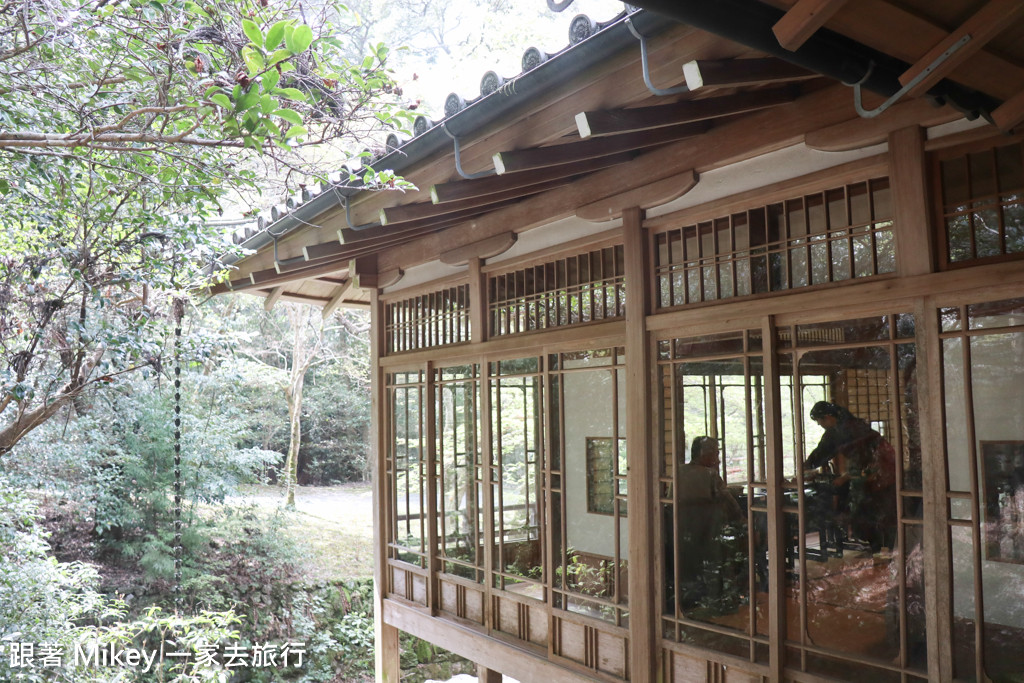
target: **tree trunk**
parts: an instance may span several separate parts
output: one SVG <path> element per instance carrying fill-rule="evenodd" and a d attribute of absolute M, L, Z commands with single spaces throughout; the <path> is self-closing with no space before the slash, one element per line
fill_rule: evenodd
<path fill-rule="evenodd" d="M 289 306 L 288 317 L 293 333 L 292 357 L 289 382 L 285 389 L 289 413 L 290 439 L 284 470 L 284 480 L 286 493 L 285 506 L 295 507 L 295 489 L 297 484 L 298 462 L 301 440 L 301 411 L 305 374 L 322 347 L 323 337 L 323 324 L 322 317 L 309 307 Z M 316 322 L 312 346 L 310 343 L 307 327 L 315 318 Z"/>

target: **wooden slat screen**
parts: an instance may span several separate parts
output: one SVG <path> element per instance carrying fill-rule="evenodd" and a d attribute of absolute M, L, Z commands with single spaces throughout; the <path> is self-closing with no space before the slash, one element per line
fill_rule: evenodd
<path fill-rule="evenodd" d="M 659 233 L 654 236 L 659 308 L 666 308 L 874 276 L 896 271 L 890 186 L 887 178 L 876 178 L 753 208 Z"/>
<path fill-rule="evenodd" d="M 469 285 L 458 285 L 387 304 L 386 309 L 386 349 L 389 354 L 467 342 L 470 340 Z"/>
<path fill-rule="evenodd" d="M 492 336 L 510 335 L 621 317 L 625 316 L 624 253 L 621 244 L 490 277 L 488 283 L 490 332 Z"/>

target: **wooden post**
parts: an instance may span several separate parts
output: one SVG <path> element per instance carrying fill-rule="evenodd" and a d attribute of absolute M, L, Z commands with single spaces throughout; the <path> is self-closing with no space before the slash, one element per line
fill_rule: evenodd
<path fill-rule="evenodd" d="M 652 587 L 658 585 L 659 569 L 656 565 L 655 523 L 657 508 L 655 461 L 651 449 L 652 375 L 651 352 L 646 333 L 646 320 L 650 307 L 650 267 L 646 231 L 642 228 L 643 211 L 633 206 L 623 212 L 623 221 L 626 297 L 626 428 L 628 462 L 627 481 L 630 512 L 628 517 L 629 545 L 630 644 L 629 651 L 630 680 L 634 683 L 648 683 L 659 679 L 661 652 L 657 635 L 658 599 L 652 595 Z"/>
<path fill-rule="evenodd" d="M 425 406 L 425 422 L 423 426 L 426 436 L 427 479 L 426 514 L 427 555 L 426 566 L 428 572 L 427 587 L 427 604 L 433 616 L 438 616 L 440 609 L 440 587 L 438 577 L 439 569 L 437 559 L 440 545 L 438 536 L 437 474 L 439 469 L 437 463 L 440 456 L 436 451 L 436 420 L 438 398 L 435 394 L 436 386 L 434 379 L 434 363 L 426 362 L 425 367 L 424 398 Z"/>
<path fill-rule="evenodd" d="M 503 677 L 501 673 L 478 664 L 477 669 L 477 677 L 479 683 L 502 683 Z"/>
<path fill-rule="evenodd" d="M 769 577 L 769 620 L 768 627 L 770 648 L 769 655 L 769 681 L 782 681 L 784 655 L 783 645 L 786 637 L 785 573 L 781 565 L 785 554 L 784 528 L 785 524 L 782 502 L 783 464 L 783 447 L 781 415 L 780 365 L 773 317 L 768 316 L 761 327 L 764 353 L 766 414 L 768 418 L 767 441 L 767 538 L 769 558 L 772 558 Z"/>
<path fill-rule="evenodd" d="M 942 360 L 939 318 L 931 298 L 918 301 L 915 310 L 918 331 L 917 346 L 918 370 L 917 374 L 923 474 L 924 578 L 928 680 L 953 680 L 951 643 L 952 598 L 949 556 L 950 544 L 947 526 L 947 474 L 944 455 L 945 429 L 943 406 Z"/>
<path fill-rule="evenodd" d="M 384 351 L 384 328 L 383 305 L 380 300 L 378 289 L 371 290 L 371 373 L 371 423 L 369 451 L 375 465 L 373 469 L 373 531 L 375 556 L 374 569 L 374 583 L 375 679 L 378 683 L 400 683 L 399 639 L 398 628 L 385 624 L 383 620 L 383 603 L 386 590 L 387 538 L 384 527 L 383 503 L 388 499 L 385 494 L 386 476 L 385 451 L 380 447 L 386 437 L 382 408 L 384 404 L 386 389 L 379 360 Z"/>
<path fill-rule="evenodd" d="M 927 172 L 924 149 L 924 132 L 918 124 L 889 133 L 890 168 L 896 243 L 897 267 L 898 274 L 905 277 L 933 272 L 935 260 L 935 240 L 930 218 L 930 205 L 928 199 Z"/>
<path fill-rule="evenodd" d="M 482 258 L 475 257 L 468 260 L 469 274 L 470 314 L 470 321 L 471 339 L 473 343 L 480 343 L 486 341 L 488 334 L 487 324 L 488 320 L 487 276 L 482 271 Z"/>

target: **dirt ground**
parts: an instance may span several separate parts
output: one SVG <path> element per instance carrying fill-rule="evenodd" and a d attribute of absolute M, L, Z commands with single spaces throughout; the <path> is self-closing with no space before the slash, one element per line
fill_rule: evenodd
<path fill-rule="evenodd" d="M 370 483 L 355 483 L 329 487 L 298 487 L 295 497 L 295 510 L 286 513 L 285 530 L 310 550 L 305 558 L 306 569 L 303 573 L 312 581 L 324 581 L 359 578 L 372 575 L 373 562 L 372 493 Z M 284 490 L 278 486 L 251 487 L 230 501 L 234 504 L 254 504 L 270 514 L 282 507 L 284 500 Z"/>

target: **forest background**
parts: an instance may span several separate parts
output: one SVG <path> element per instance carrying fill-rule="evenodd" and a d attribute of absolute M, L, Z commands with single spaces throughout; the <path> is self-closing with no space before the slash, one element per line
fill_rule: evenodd
<path fill-rule="evenodd" d="M 580 11 L 602 21 L 622 9 L 612 0 L 589 0 L 558 16 L 542 2 L 390 0 L 355 0 L 346 6 L 241 0 L 211 4 L 186 0 L 28 0 L 0 3 L 0 680 L 53 681 L 161 680 L 352 681 L 372 676 L 371 546 L 369 533 L 341 536 L 354 512 L 334 509 L 329 520 L 303 511 L 303 497 L 337 486 L 354 498 L 368 495 L 369 365 L 367 313 L 345 309 L 324 319 L 319 310 L 287 303 L 265 311 L 261 301 L 244 297 L 208 299 L 196 294 L 210 264 L 233 252 L 230 230 L 304 185 L 343 169 L 342 180 L 389 187 L 389 172 L 356 176 L 340 163 L 380 144 L 389 130 L 410 128 L 413 114 L 441 112 L 448 91 L 472 98 L 485 71 L 514 76 L 527 46 L 555 52 L 566 46 L 569 20 Z M 247 649 L 302 644 L 303 666 L 239 667 L 163 658 L 153 670 L 52 664 L 53 653 L 83 642 L 199 653 L 206 642 Z M 402 649 L 409 680 L 453 673 L 469 665 L 410 638 Z"/>

